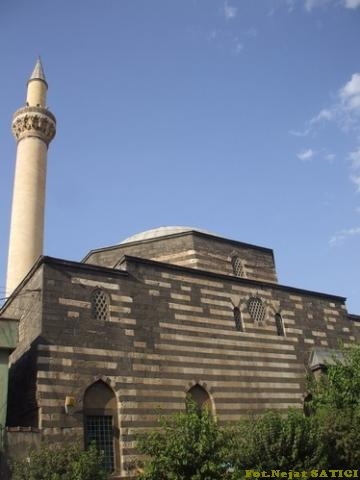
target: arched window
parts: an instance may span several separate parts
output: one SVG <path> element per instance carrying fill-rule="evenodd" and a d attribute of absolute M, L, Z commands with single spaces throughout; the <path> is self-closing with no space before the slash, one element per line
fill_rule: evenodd
<path fill-rule="evenodd" d="M 243 331 L 243 327 L 241 313 L 239 308 L 238 307 L 234 307 L 233 311 L 234 315 L 234 319 L 236 331 L 237 330 L 242 332 Z"/>
<path fill-rule="evenodd" d="M 232 265 L 233 269 L 233 272 L 236 277 L 244 277 L 245 275 L 244 266 L 242 260 L 236 255 L 234 255 L 231 260 Z"/>
<path fill-rule="evenodd" d="M 264 305 L 262 301 L 259 297 L 250 297 L 247 303 L 248 309 L 251 316 L 254 321 L 255 322 L 260 324 L 264 322 L 266 313 L 266 310 Z"/>
<path fill-rule="evenodd" d="M 198 407 L 200 409 L 207 408 L 211 413 L 212 411 L 212 406 L 210 397 L 206 390 L 202 387 L 197 384 L 190 388 L 188 392 L 188 397 L 192 399 Z"/>
<path fill-rule="evenodd" d="M 285 336 L 284 322 L 283 321 L 282 316 L 278 313 L 276 313 L 275 316 L 275 323 L 278 337 L 279 336 Z"/>
<path fill-rule="evenodd" d="M 92 292 L 91 299 L 91 306 L 92 316 L 98 320 L 104 321 L 108 320 L 109 314 L 109 295 L 101 289 L 97 289 Z"/>
<path fill-rule="evenodd" d="M 312 404 L 312 402 L 313 398 L 311 394 L 307 394 L 305 398 L 304 399 L 304 405 L 303 407 L 305 416 L 309 417 L 310 416 L 314 414 L 314 408 Z"/>
<path fill-rule="evenodd" d="M 94 442 L 99 450 L 103 452 L 104 456 L 104 466 L 107 472 L 114 472 L 119 464 L 119 453 L 118 438 L 119 436 L 117 416 L 117 404 L 115 395 L 112 389 L 103 381 L 99 380 L 93 384 L 86 390 L 83 403 L 84 407 L 84 422 L 85 444 L 86 447 Z"/>

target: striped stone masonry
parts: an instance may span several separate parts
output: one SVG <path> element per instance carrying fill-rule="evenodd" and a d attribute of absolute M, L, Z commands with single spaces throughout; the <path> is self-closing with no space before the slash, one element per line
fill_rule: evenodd
<path fill-rule="evenodd" d="M 359 338 L 359 322 L 347 314 L 343 298 L 284 286 L 277 283 L 271 254 L 266 250 L 255 251 L 255 259 L 245 260 L 247 265 L 265 265 L 268 273 L 252 278 L 236 277 L 231 270 L 231 255 L 235 247 L 231 242 L 226 255 L 224 242 L 215 241 L 207 260 L 217 265 L 207 271 L 206 263 L 185 264 L 199 247 L 188 248 L 180 244 L 181 252 L 170 252 L 164 249 L 164 241 L 159 242 L 157 253 L 154 244 L 148 258 L 133 257 L 113 249 L 91 254 L 84 264 L 45 257 L 36 265 L 15 296 L 3 309 L 4 316 L 20 318 L 21 340 L 13 355 L 10 373 L 9 426 L 26 425 L 39 428 L 48 442 L 62 442 L 72 437 L 84 440 L 85 397 L 89 387 L 100 381 L 112 391 L 116 399 L 115 423 L 119 432 L 115 445 L 117 453 L 115 470 L 119 478 L 130 478 L 135 473 L 137 460 L 136 437 L 141 432 L 159 427 L 158 418 L 184 409 L 187 392 L 196 385 L 206 391 L 211 401 L 212 410 L 220 423 L 235 421 L 249 412 L 262 412 L 267 409 L 285 410 L 289 407 L 302 408 L 305 395 L 305 375 L 313 348 L 337 349 L 339 340 L 349 344 Z M 65 398 L 74 398 L 74 408 L 70 415 L 65 408 Z M 235 323 L 234 308 L 239 310 L 241 325 Z M 252 311 L 249 305 L 255 298 L 259 309 Z M 187 235 L 172 240 L 176 243 L 192 237 Z M 276 315 L 280 316 L 282 323 L 280 331 Z M 219 266 L 227 259 L 227 269 Z M 225 251 L 219 252 L 218 242 Z M 100 266 L 89 261 L 99 260 Z"/>

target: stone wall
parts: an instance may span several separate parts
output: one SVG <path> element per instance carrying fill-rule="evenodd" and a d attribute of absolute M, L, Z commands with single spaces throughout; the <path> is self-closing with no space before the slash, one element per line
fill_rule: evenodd
<path fill-rule="evenodd" d="M 32 275 L 26 278 L 24 282 L 20 285 L 16 293 L 4 307 L 2 312 L 2 316 L 19 322 L 19 342 L 15 351 L 10 358 L 10 363 L 12 363 L 27 350 L 33 341 L 41 334 L 42 328 L 42 294 L 43 268 L 41 264 Z"/>
<path fill-rule="evenodd" d="M 198 262 L 197 268 L 207 271 L 230 275 L 234 275 L 232 264 L 232 258 L 237 255 L 243 264 L 243 276 L 249 279 L 272 282 L 277 282 L 277 277 L 275 267 L 273 252 L 271 249 L 249 245 L 238 242 L 230 242 L 227 240 L 218 238 L 210 240 L 207 236 L 200 234 L 194 234 L 194 249 L 197 253 Z"/>
<path fill-rule="evenodd" d="M 122 457 L 118 472 L 125 476 L 136 460 L 135 439 L 137 434 L 156 425 L 159 413 L 170 414 L 184 408 L 186 393 L 193 385 L 200 385 L 209 393 L 214 411 L 220 422 L 233 421 L 248 412 L 260 412 L 270 408 L 283 410 L 289 407 L 302 408 L 305 391 L 305 375 L 311 350 L 315 347 L 336 348 L 339 340 L 349 343 L 359 338 L 359 323 L 348 319 L 343 298 L 310 292 L 270 283 L 244 279 L 131 257 L 124 257 L 120 270 L 48 259 L 44 267 L 43 317 L 41 334 L 33 348 L 36 377 L 36 401 L 39 414 L 38 425 L 48 440 L 62 442 L 65 434 L 68 438 L 83 438 L 83 400 L 86 389 L 99 379 L 111 387 L 117 398 L 120 436 L 118 446 Z M 93 291 L 98 288 L 107 293 L 109 300 L 109 317 L 105 321 L 94 318 L 91 302 Z M 265 311 L 264 321 L 255 323 L 249 312 L 248 302 L 251 297 L 261 298 Z M 285 336 L 279 336 L 275 322 L 275 313 L 281 314 L 285 330 Z M 243 331 L 235 330 L 234 307 L 238 307 L 241 313 Z M 64 406 L 67 395 L 75 398 L 74 411 L 66 415 Z M 14 366 L 24 369 L 19 360 Z"/>
<path fill-rule="evenodd" d="M 17 427 L 15 428 L 7 428 L 4 434 L 4 449 L 0 453 L 0 476 L 1 480 L 11 480 L 10 469 L 10 464 L 13 459 L 22 459 L 27 457 L 32 450 L 40 448 L 41 442 L 41 433 L 38 429 Z"/>
<path fill-rule="evenodd" d="M 230 275 L 234 274 L 231 260 L 233 256 L 237 255 L 243 264 L 245 278 L 273 282 L 277 282 L 273 253 L 271 249 L 229 240 L 195 231 L 191 231 L 170 236 L 144 240 L 140 242 L 126 243 L 90 252 L 84 262 L 109 267 L 115 267 L 124 255 L 128 255 L 148 259 L 156 260 L 161 262 Z"/>
<path fill-rule="evenodd" d="M 18 322 L 19 328 L 19 342 L 14 352 L 9 357 L 9 385 L 8 406 L 7 425 L 38 427 L 38 412 L 36 398 L 36 358 L 35 354 L 36 346 L 42 331 L 42 318 L 43 296 L 42 282 L 43 276 L 43 267 L 41 264 L 38 269 L 21 284 L 17 292 L 3 308 L 2 316 Z"/>

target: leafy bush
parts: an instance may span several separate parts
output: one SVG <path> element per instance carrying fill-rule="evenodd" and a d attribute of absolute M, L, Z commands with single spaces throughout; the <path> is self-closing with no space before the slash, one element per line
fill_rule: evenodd
<path fill-rule="evenodd" d="M 143 471 L 138 478 L 144 480 L 225 480 L 228 470 L 228 466 L 226 462 L 224 446 L 226 442 L 224 431 L 219 428 L 211 414 L 206 408 L 200 410 L 192 401 L 188 400 L 186 412 L 177 413 L 168 418 L 160 418 L 160 430 L 154 431 L 139 439 L 138 446 L 140 451 L 150 457 L 145 463 Z"/>
<path fill-rule="evenodd" d="M 343 350 L 333 357 L 332 362 L 327 367 L 326 374 L 321 375 L 320 379 L 316 379 L 311 375 L 309 379 L 309 388 L 312 398 L 312 405 L 315 410 L 318 411 L 324 408 L 328 410 L 339 410 L 346 409 L 346 411 L 360 409 L 360 346 L 358 345 Z"/>
<path fill-rule="evenodd" d="M 321 435 L 316 418 L 306 418 L 301 411 L 289 410 L 285 415 L 278 412 L 268 412 L 261 416 L 247 418 L 239 422 L 237 426 L 232 429 L 232 433 L 227 437 L 231 440 L 228 446 L 230 459 L 235 471 L 239 473 L 239 479 L 245 469 L 263 470 L 278 469 L 284 471 L 293 470 L 308 470 L 313 468 L 326 467 L 327 460 L 326 447 L 322 442 Z"/>
<path fill-rule="evenodd" d="M 320 424 L 323 441 L 327 448 L 329 455 L 328 468 L 345 469 L 357 469 L 360 464 L 360 419 L 359 410 L 347 409 L 338 410 L 334 409 L 324 410 L 317 414 L 321 419 Z"/>
<path fill-rule="evenodd" d="M 26 459 L 15 461 L 12 466 L 12 480 L 106 480 L 107 475 L 102 466 L 103 457 L 93 444 L 86 452 L 77 445 L 69 445 L 65 447 L 47 447 L 40 450 L 33 450 Z"/>
<path fill-rule="evenodd" d="M 360 346 L 356 345 L 349 348 L 344 349 L 334 357 L 323 375 L 318 380 L 313 377 L 309 378 L 309 390 L 311 394 L 311 408 L 319 423 L 322 434 L 322 440 L 329 452 L 329 463 L 328 468 L 357 468 L 360 463 Z"/>

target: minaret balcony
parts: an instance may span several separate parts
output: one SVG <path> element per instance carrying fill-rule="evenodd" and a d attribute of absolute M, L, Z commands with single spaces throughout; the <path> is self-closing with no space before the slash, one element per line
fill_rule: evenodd
<path fill-rule="evenodd" d="M 38 137 L 48 145 L 54 137 L 56 132 L 56 120 L 54 115 L 45 108 L 33 106 L 25 106 L 16 111 L 13 117 L 12 130 L 17 141 L 19 141 L 25 137 L 32 136 Z"/>

